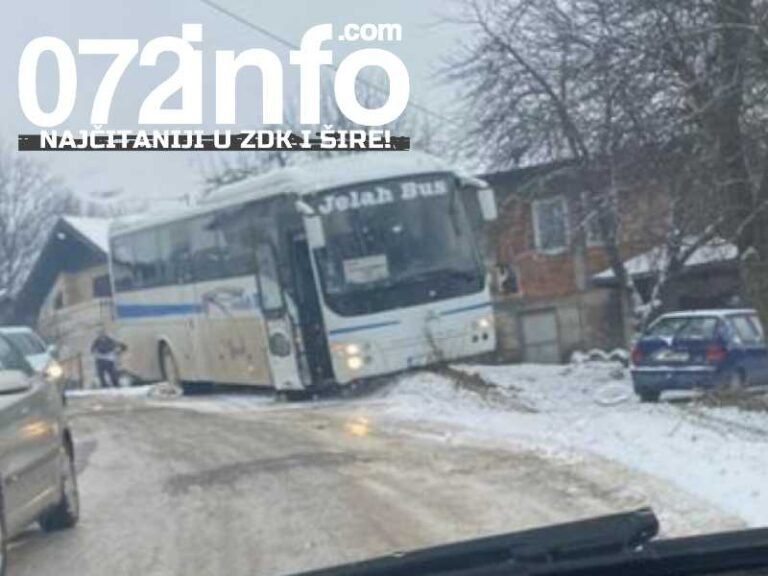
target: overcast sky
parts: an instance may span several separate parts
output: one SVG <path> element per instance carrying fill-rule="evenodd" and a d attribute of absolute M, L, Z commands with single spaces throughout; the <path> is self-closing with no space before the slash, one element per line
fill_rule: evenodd
<path fill-rule="evenodd" d="M 41 35 L 62 37 L 76 52 L 78 38 L 139 38 L 140 46 L 156 36 L 180 35 L 182 23 L 203 23 L 205 117 L 213 119 L 214 51 L 221 48 L 241 51 L 250 48 L 269 48 L 281 56 L 288 75 L 288 49 L 197 0 L 26 0 L 12 2 L 12 17 L 4 17 L 0 23 L 0 138 L 15 148 L 17 133 L 38 131 L 26 120 L 19 106 L 17 80 L 19 58 L 27 42 Z M 412 99 L 441 114 L 451 105 L 451 89 L 438 80 L 435 73 L 443 57 L 450 52 L 461 31 L 440 22 L 448 3 L 444 0 L 321 0 L 215 0 L 218 4 L 298 45 L 304 32 L 315 24 L 332 23 L 337 36 L 345 23 L 402 23 L 404 42 L 383 46 L 401 56 L 411 75 Z M 47 159 L 72 188 L 84 194 L 104 190 L 122 189 L 131 197 L 177 196 L 199 186 L 197 163 L 185 152 L 137 153 L 31 153 Z M 124 76 L 114 99 L 108 128 L 137 129 L 138 110 L 145 96 L 175 68 L 174 57 L 166 56 L 156 68 L 140 68 L 135 61 Z M 109 60 L 104 57 L 78 56 L 78 101 L 69 122 L 61 128 L 88 129 L 92 99 Z M 261 91 L 257 74 L 242 74 L 238 89 L 238 127 L 259 124 Z M 58 80 L 51 58 L 42 58 L 38 76 L 41 105 L 51 108 Z M 372 45 L 329 43 L 325 46 L 334 50 L 337 64 L 348 51 Z M 289 75 L 285 90 L 296 89 Z"/>

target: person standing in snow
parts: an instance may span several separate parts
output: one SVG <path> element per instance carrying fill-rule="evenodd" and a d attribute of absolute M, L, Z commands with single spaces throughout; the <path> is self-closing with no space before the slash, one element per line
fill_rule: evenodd
<path fill-rule="evenodd" d="M 116 340 L 109 336 L 106 330 L 102 328 L 91 346 L 91 352 L 95 360 L 96 369 L 101 388 L 115 387 L 119 387 L 119 378 L 116 367 L 117 355 L 126 349 L 126 345 Z M 110 383 L 106 382 L 108 377 Z"/>

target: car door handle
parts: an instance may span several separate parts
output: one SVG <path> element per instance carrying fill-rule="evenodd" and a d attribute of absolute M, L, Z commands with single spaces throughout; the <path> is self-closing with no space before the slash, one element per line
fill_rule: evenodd
<path fill-rule="evenodd" d="M 30 412 L 30 408 L 27 406 L 20 408 L 20 414 L 23 416 L 27 416 Z"/>

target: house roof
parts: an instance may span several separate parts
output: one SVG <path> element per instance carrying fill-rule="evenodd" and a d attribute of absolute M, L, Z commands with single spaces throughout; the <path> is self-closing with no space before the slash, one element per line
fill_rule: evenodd
<path fill-rule="evenodd" d="M 78 233 L 106 255 L 109 251 L 109 228 L 111 219 L 65 216 L 61 219 L 68 224 L 73 230 Z"/>
<path fill-rule="evenodd" d="M 38 314 L 44 300 L 50 291 L 59 274 L 65 272 L 75 272 L 107 262 L 109 220 L 66 216 L 60 218 L 52 228 L 17 297 L 14 308 L 15 320 L 19 323 L 27 323 Z"/>
<path fill-rule="evenodd" d="M 756 314 L 755 309 L 725 309 L 710 309 L 687 311 L 681 311 L 663 314 L 660 318 L 687 318 L 716 317 L 721 318 L 734 315 L 739 315 Z"/>
<path fill-rule="evenodd" d="M 733 244 L 722 239 L 714 239 L 695 250 L 685 263 L 684 268 L 688 269 L 707 265 L 735 261 L 738 257 L 738 248 Z M 666 246 L 658 246 L 646 252 L 629 259 L 624 262 L 628 274 L 634 278 L 653 275 L 657 273 L 666 259 Z M 593 280 L 597 282 L 608 282 L 615 281 L 615 275 L 612 269 L 608 268 L 593 276 Z"/>

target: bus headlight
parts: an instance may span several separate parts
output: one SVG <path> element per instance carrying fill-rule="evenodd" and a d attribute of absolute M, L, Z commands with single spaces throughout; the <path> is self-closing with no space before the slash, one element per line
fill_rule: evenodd
<path fill-rule="evenodd" d="M 64 371 L 62 366 L 55 360 L 51 360 L 46 366 L 44 370 L 44 374 L 45 378 L 51 381 L 55 381 L 59 379 L 64 375 Z"/>
<path fill-rule="evenodd" d="M 492 316 L 486 316 L 474 321 L 473 328 L 478 331 L 484 331 L 492 329 L 494 325 L 494 320 Z"/>
<path fill-rule="evenodd" d="M 367 353 L 370 349 L 370 345 L 365 343 L 346 342 L 348 343 L 333 343 L 331 346 L 332 353 L 342 361 L 348 370 L 355 372 L 361 370 L 371 361 L 371 357 Z"/>
<path fill-rule="evenodd" d="M 370 347 L 367 345 L 355 343 L 333 343 L 331 347 L 332 352 L 337 355 L 343 357 L 348 357 L 359 356 Z"/>
<path fill-rule="evenodd" d="M 272 354 L 279 357 L 285 357 L 290 355 L 291 351 L 291 345 L 287 336 L 280 332 L 278 332 L 269 337 L 269 349 Z"/>
<path fill-rule="evenodd" d="M 351 356 L 346 360 L 347 366 L 351 371 L 357 371 L 364 367 L 365 361 L 361 356 Z"/>

